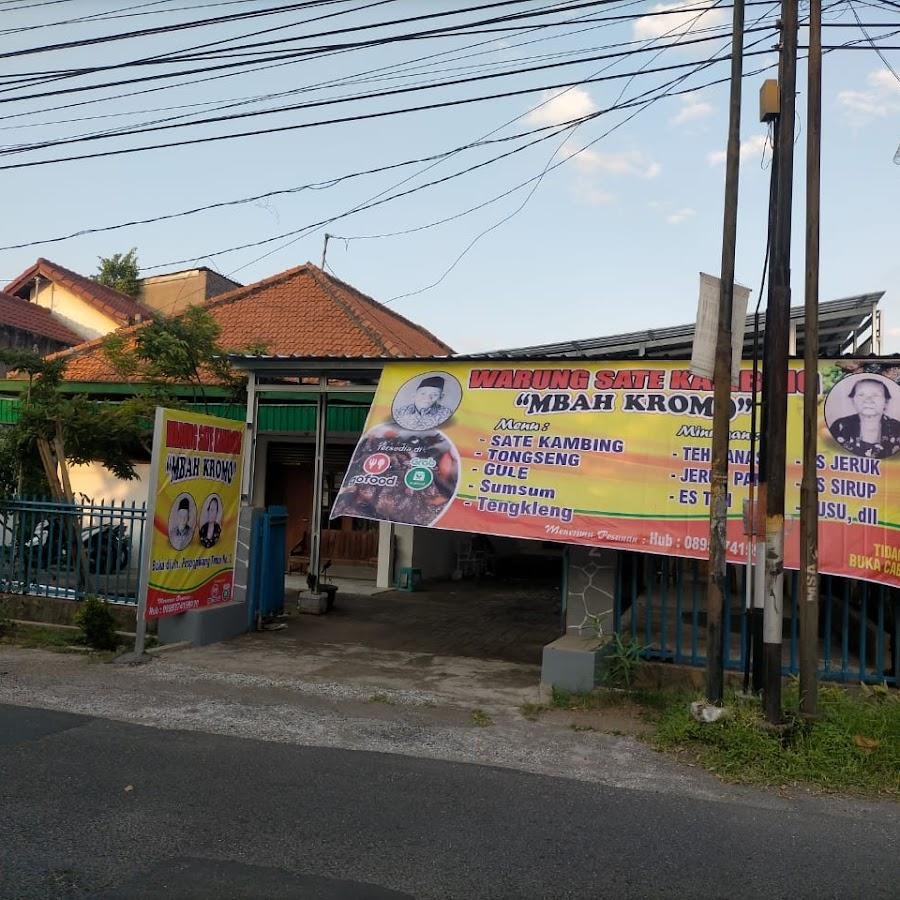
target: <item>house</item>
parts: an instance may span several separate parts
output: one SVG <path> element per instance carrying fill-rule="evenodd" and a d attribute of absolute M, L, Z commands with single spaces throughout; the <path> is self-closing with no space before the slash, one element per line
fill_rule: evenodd
<path fill-rule="evenodd" d="M 5 289 L 6 293 L 47 310 L 53 318 L 79 337 L 80 341 L 89 340 L 103 336 L 119 328 L 149 318 L 152 311 L 140 301 L 44 258 L 39 258 L 35 263 L 10 282 Z"/>
<path fill-rule="evenodd" d="M 322 356 L 373 357 L 445 356 L 452 352 L 448 346 L 426 330 L 309 262 L 246 286 L 235 288 L 202 305 L 221 327 L 220 344 L 230 351 L 255 346 L 265 346 L 268 353 L 278 356 Z M 114 384 L 125 382 L 106 357 L 102 338 L 80 344 L 60 355 L 67 360 L 66 380 L 73 383 L 81 382 Z M 138 334 L 144 323 L 118 331 L 125 338 Z"/>
<path fill-rule="evenodd" d="M 202 304 L 221 328 L 220 342 L 228 351 L 240 352 L 249 347 L 264 347 L 272 356 L 396 358 L 446 356 L 452 352 L 449 346 L 420 326 L 385 307 L 363 293 L 308 262 L 249 285 L 237 287 Z M 258 469 L 266 504 L 286 505 L 289 515 L 287 550 L 301 546 L 309 532 L 312 495 L 312 473 L 309 464 L 313 451 L 315 400 L 299 391 L 295 402 L 267 405 L 265 418 L 259 422 L 259 447 L 267 461 Z M 66 360 L 66 389 L 100 399 L 115 399 L 143 389 L 117 372 L 106 355 L 102 335 L 55 355 Z M 331 447 L 326 464 L 326 480 L 337 488 L 367 415 L 368 401 L 354 403 L 350 397 L 344 404 L 334 404 L 329 416 Z M 120 482 L 98 465 L 75 467 L 72 473 L 73 489 L 89 497 L 142 502 L 147 499 L 146 461 L 137 466 L 141 477 L 137 482 Z M 356 526 L 348 519 L 339 529 L 349 533 L 328 538 L 341 546 L 349 561 L 369 559 L 377 552 L 377 528 L 369 534 L 349 534 Z M 244 407 L 230 403 L 226 393 L 211 383 L 204 389 L 203 411 L 244 420 Z M 141 322 L 118 329 L 118 334 L 133 341 L 148 322 Z M 6 381 L 6 393 L 20 391 L 24 385 Z"/>
<path fill-rule="evenodd" d="M 139 296 L 134 298 L 44 258 L 40 258 L 6 286 L 6 293 L 48 311 L 52 318 L 76 334 L 77 340 L 64 342 L 64 347 L 101 337 L 124 326 L 139 323 L 155 314 L 170 315 L 178 313 L 193 304 L 206 302 L 222 294 L 240 287 L 239 283 L 205 267 L 162 274 L 141 279 Z M 47 353 L 61 348 L 54 346 L 46 348 Z"/>
<path fill-rule="evenodd" d="M 226 277 L 207 267 L 200 267 L 193 269 L 161 274 L 141 279 L 139 300 L 152 310 L 163 315 L 173 315 L 196 303 L 203 303 L 242 286 L 240 283 Z"/>
<path fill-rule="evenodd" d="M 81 342 L 80 336 L 66 325 L 54 317 L 48 309 L 6 293 L 0 291 L 0 348 L 28 350 L 45 355 L 73 346 Z M 0 376 L 5 376 L 7 368 L 0 365 Z"/>

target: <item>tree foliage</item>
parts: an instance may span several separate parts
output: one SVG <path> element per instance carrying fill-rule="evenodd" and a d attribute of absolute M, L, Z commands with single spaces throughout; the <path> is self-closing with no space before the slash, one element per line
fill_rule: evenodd
<path fill-rule="evenodd" d="M 95 281 L 133 297 L 137 297 L 140 292 L 140 271 L 136 247 L 125 253 L 115 253 L 108 257 L 99 257 L 100 263 Z"/>
<path fill-rule="evenodd" d="M 221 330 L 215 319 L 201 306 L 192 306 L 175 317 L 158 317 L 131 334 L 116 333 L 107 337 L 104 343 L 105 354 L 119 375 L 133 381 L 140 381 L 157 395 L 167 395 L 175 385 L 190 386 L 194 402 L 204 402 L 209 387 L 225 388 L 233 400 L 243 399 L 245 391 L 245 378 L 230 367 L 227 357 L 229 352 L 220 343 Z"/>
<path fill-rule="evenodd" d="M 205 309 L 193 307 L 176 317 L 155 319 L 139 329 L 112 334 L 104 341 L 105 354 L 121 377 L 140 386 L 131 397 L 116 401 L 101 401 L 63 391 L 66 357 L 46 359 L 28 351 L 0 350 L 0 360 L 29 382 L 21 400 L 18 423 L 0 430 L 0 495 L 11 496 L 20 489 L 25 493 L 54 495 L 66 487 L 66 465 L 98 462 L 121 479 L 136 478 L 135 460 L 150 454 L 155 407 L 182 408 L 187 402 L 204 402 L 211 387 L 226 388 L 231 400 L 238 403 L 245 398 L 245 379 L 227 365 L 227 351 L 219 345 L 220 327 Z M 185 397 L 185 385 L 193 390 Z"/>
<path fill-rule="evenodd" d="M 29 381 L 20 405 L 18 422 L 3 429 L 0 438 L 0 491 L 7 495 L 15 494 L 20 484 L 24 493 L 44 493 L 53 483 L 47 460 L 43 454 L 50 447 L 50 459 L 59 465 L 58 449 L 62 448 L 63 461 L 76 464 L 96 460 L 121 479 L 132 479 L 136 474 L 132 460 L 141 447 L 133 413 L 127 406 L 100 403 L 78 395 L 67 395 L 61 389 L 65 367 L 64 358 L 45 359 L 29 351 L 0 351 L 0 360 Z"/>

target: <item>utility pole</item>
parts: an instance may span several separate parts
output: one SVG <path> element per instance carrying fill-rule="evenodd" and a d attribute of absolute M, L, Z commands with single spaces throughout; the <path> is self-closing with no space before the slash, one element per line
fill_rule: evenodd
<path fill-rule="evenodd" d="M 719 302 L 714 370 L 714 396 L 710 483 L 710 548 L 707 597 L 707 699 L 712 703 L 722 703 L 724 691 L 724 638 L 722 629 L 723 611 L 726 600 L 727 562 L 728 462 L 732 366 L 732 330 L 739 178 L 741 97 L 743 66 L 744 0 L 734 0 L 728 144 L 726 155 L 726 176 Z"/>
<path fill-rule="evenodd" d="M 810 0 L 809 25 L 807 124 L 806 253 L 805 267 L 804 352 L 803 467 L 801 487 L 801 568 L 799 612 L 799 642 L 800 708 L 803 715 L 815 716 L 817 709 L 818 627 L 819 592 L 818 585 L 818 504 L 816 478 L 816 464 L 818 412 L 818 319 L 820 207 L 821 103 L 821 0 Z"/>
<path fill-rule="evenodd" d="M 768 393 L 766 484 L 766 590 L 764 612 L 764 707 L 766 718 L 772 725 L 781 723 L 782 637 L 784 581 L 784 536 L 788 345 L 790 321 L 791 283 L 790 261 L 797 46 L 798 0 L 782 0 L 779 95 L 780 110 L 776 151 L 778 170 L 772 264 L 766 321 L 767 345 L 766 373 Z"/>
<path fill-rule="evenodd" d="M 324 233 L 323 246 L 320 269 L 325 270 L 326 261 L 327 249 L 329 241 L 332 236 L 328 233 Z"/>

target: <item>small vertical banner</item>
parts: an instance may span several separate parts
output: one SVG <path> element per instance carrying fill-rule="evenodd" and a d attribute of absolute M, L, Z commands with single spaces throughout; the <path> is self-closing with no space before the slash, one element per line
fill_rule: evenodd
<path fill-rule="evenodd" d="M 718 317 L 721 282 L 719 278 L 701 272 L 700 277 L 698 307 L 690 367 L 691 372 L 702 377 L 712 378 L 714 374 L 718 324 Z M 733 294 L 732 327 L 732 386 L 736 386 L 739 380 L 746 320 L 746 312 L 751 289 L 735 283 Z"/>
<path fill-rule="evenodd" d="M 159 408 L 156 415 L 151 473 L 149 521 L 153 524 L 144 549 L 145 618 L 152 619 L 229 603 L 233 596 L 233 580 L 241 483 L 244 424 L 204 415 Z"/>

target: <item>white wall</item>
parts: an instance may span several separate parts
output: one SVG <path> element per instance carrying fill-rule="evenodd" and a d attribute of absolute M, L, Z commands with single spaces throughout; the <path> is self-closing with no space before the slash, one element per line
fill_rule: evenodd
<path fill-rule="evenodd" d="M 82 493 L 95 502 L 102 500 L 131 503 L 133 500 L 138 506 L 148 501 L 149 463 L 140 463 L 135 465 L 138 475 L 137 479 L 129 481 L 120 480 L 98 463 L 70 466 L 70 475 L 73 491 L 77 495 Z"/>
<path fill-rule="evenodd" d="M 87 340 L 105 336 L 119 327 L 119 322 L 75 295 L 60 285 L 50 282 L 42 281 L 34 301 L 39 305 L 47 308 L 61 321 L 77 334 Z"/>

